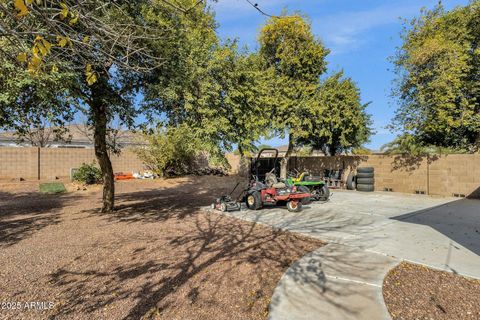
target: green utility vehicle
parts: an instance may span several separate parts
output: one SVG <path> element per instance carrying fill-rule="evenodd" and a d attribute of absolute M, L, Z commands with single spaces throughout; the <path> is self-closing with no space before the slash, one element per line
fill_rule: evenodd
<path fill-rule="evenodd" d="M 286 183 L 295 185 L 299 191 L 311 193 L 311 200 L 316 201 L 328 201 L 330 196 L 330 191 L 327 185 L 324 180 L 320 177 L 313 176 L 306 172 L 299 172 L 295 170 L 297 173 L 289 172 Z"/>

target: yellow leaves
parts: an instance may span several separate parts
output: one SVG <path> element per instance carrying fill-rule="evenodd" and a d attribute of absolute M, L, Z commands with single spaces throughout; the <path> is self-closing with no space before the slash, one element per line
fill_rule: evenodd
<path fill-rule="evenodd" d="M 41 36 L 37 36 L 34 41 L 34 45 L 32 49 L 32 52 L 34 56 L 40 56 L 44 57 L 51 52 L 51 47 L 52 47 L 51 43 L 42 37 Z"/>
<path fill-rule="evenodd" d="M 64 19 L 68 17 L 69 10 L 67 5 L 65 3 L 61 2 L 60 5 L 62 9 L 60 13 L 61 20 L 62 19 Z"/>
<path fill-rule="evenodd" d="M 96 81 L 97 83 L 97 76 L 94 70 L 93 69 L 91 64 L 87 64 L 86 66 L 85 73 L 87 80 L 87 84 L 89 85 L 93 85 Z"/>
<path fill-rule="evenodd" d="M 17 17 L 20 17 L 18 18 L 25 16 L 29 12 L 25 1 L 23 0 L 15 0 L 14 3 L 15 8 L 18 10 Z M 26 2 L 30 2 L 31 4 L 31 0 Z"/>
<path fill-rule="evenodd" d="M 68 45 L 70 46 L 73 44 L 68 36 L 57 36 L 57 41 L 59 46 L 62 48 Z"/>
<path fill-rule="evenodd" d="M 21 53 L 17 56 L 17 60 L 23 63 L 27 62 L 27 70 L 33 74 L 38 72 L 43 62 L 43 58 L 49 54 L 52 46 L 50 42 L 39 35 L 35 38 L 33 46 L 31 50 L 31 54 L 32 56 L 30 60 L 28 58 L 28 54 L 25 52 Z"/>
<path fill-rule="evenodd" d="M 82 42 L 86 44 L 90 42 L 90 37 L 89 36 L 85 36 L 82 41 Z"/>
<path fill-rule="evenodd" d="M 79 16 L 78 12 L 77 14 L 70 10 L 70 8 L 64 2 L 60 2 L 61 11 L 60 11 L 59 15 L 61 20 L 64 20 L 69 18 L 70 16 L 70 19 L 68 23 L 70 26 L 74 25 L 78 22 Z"/>
<path fill-rule="evenodd" d="M 27 61 L 28 57 L 27 53 L 24 52 L 17 55 L 17 60 L 22 63 L 25 63 Z"/>
<path fill-rule="evenodd" d="M 71 15 L 72 19 L 70 19 L 69 24 L 69 25 L 73 25 L 77 23 L 78 22 L 78 18 L 79 18 L 78 14 L 76 15 L 73 13 L 71 13 Z"/>
<path fill-rule="evenodd" d="M 28 63 L 27 69 L 29 73 L 34 74 L 38 72 L 40 68 L 42 62 L 42 58 L 39 57 L 34 55 L 30 60 Z"/>
<path fill-rule="evenodd" d="M 97 83 L 97 77 L 95 73 L 90 73 L 92 74 L 87 75 L 87 81 L 88 85 L 93 85 L 96 81 Z"/>
<path fill-rule="evenodd" d="M 17 60 L 21 63 L 27 63 L 27 69 L 29 73 L 34 74 L 38 72 L 41 66 L 43 59 L 50 51 L 51 46 L 49 42 L 44 39 L 38 35 L 34 42 L 34 44 L 31 50 L 31 57 L 29 60 L 29 53 L 25 52 L 22 52 L 17 55 Z"/>

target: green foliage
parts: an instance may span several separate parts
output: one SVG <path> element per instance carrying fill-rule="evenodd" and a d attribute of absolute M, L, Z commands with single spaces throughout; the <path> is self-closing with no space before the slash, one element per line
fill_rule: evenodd
<path fill-rule="evenodd" d="M 231 150 L 234 143 L 242 153 L 253 150 L 253 143 L 267 133 L 269 108 L 267 104 L 262 103 L 266 96 L 263 92 L 262 81 L 263 77 L 259 64 L 259 60 L 257 55 L 238 50 L 236 42 L 227 42 L 223 45 L 219 44 L 217 39 L 211 28 L 202 30 L 208 34 L 192 39 L 189 32 L 184 36 L 188 46 L 181 55 L 185 55 L 186 59 L 178 64 L 174 70 L 166 72 L 172 76 L 163 80 L 165 71 L 159 70 L 157 81 L 146 88 L 147 107 L 150 111 L 155 110 L 167 115 L 167 125 L 174 126 L 183 123 L 202 136 L 204 141 L 211 145 L 215 145 L 224 150 Z M 211 16 L 207 15 L 201 19 L 207 20 L 203 24 L 211 24 Z"/>
<path fill-rule="evenodd" d="M 259 39 L 260 45 L 260 54 L 264 67 L 264 93 L 268 98 L 265 102 L 271 110 L 271 127 L 277 134 L 284 135 L 287 131 L 291 142 L 297 138 L 308 136 L 310 128 L 310 120 L 307 116 L 308 103 L 318 87 L 319 78 L 326 70 L 326 64 L 325 57 L 329 52 L 318 39 L 314 37 L 309 22 L 299 15 L 270 18 L 261 30 Z M 292 142 L 290 143 L 289 153 L 293 148 Z"/>
<path fill-rule="evenodd" d="M 58 135 L 65 133 L 60 129 L 64 124 L 72 120 L 75 110 L 71 107 L 75 101 L 69 99 L 73 83 L 75 78 L 73 72 L 55 72 L 33 76 L 26 70 L 8 58 L 6 54 L 0 54 L 0 128 L 14 130 L 18 132 L 21 137 L 27 134 L 30 129 L 41 129 L 42 125 L 46 122 L 58 128 Z M 0 45 L 5 53 L 14 55 L 15 49 L 4 40 L 0 40 Z"/>
<path fill-rule="evenodd" d="M 308 133 L 298 139 L 298 143 L 304 145 L 309 145 L 318 150 L 322 150 L 325 154 L 334 155 L 347 150 L 360 147 L 368 140 L 372 132 L 370 128 L 371 124 L 370 116 L 365 111 L 367 105 L 361 104 L 360 99 L 360 93 L 356 84 L 349 78 L 344 78 L 342 71 L 329 77 L 324 81 L 320 85 L 314 96 L 309 100 L 306 119 L 304 119 L 305 130 Z"/>
<path fill-rule="evenodd" d="M 372 150 L 369 149 L 364 147 L 356 147 L 358 148 L 353 148 L 351 151 L 353 155 L 370 155 L 372 154 Z"/>
<path fill-rule="evenodd" d="M 41 87 L 37 94 L 51 94 L 55 99 L 45 99 L 34 97 L 33 102 L 45 103 L 45 114 L 34 104 L 29 105 L 20 101 L 17 108 L 21 117 L 16 117 L 15 109 L 6 102 L 0 109 L 0 126 L 21 128 L 22 115 L 47 117 L 50 123 L 62 126 L 79 110 L 88 116 L 87 124 L 94 129 L 96 156 L 104 176 L 104 212 L 113 210 L 114 197 L 113 174 L 107 148 L 108 123 L 117 118 L 125 128 L 132 128 L 138 115 L 143 112 L 151 121 L 150 110 L 165 112 L 160 106 L 170 105 L 168 117 L 174 122 L 177 111 L 185 112 L 189 109 L 174 108 L 183 102 L 183 97 L 178 92 L 188 95 L 193 92 L 186 84 L 191 81 L 199 84 L 204 91 L 209 91 L 208 84 L 203 81 L 203 67 L 210 62 L 211 46 L 216 40 L 214 19 L 205 2 L 192 6 L 191 0 L 177 0 L 174 6 L 161 0 L 147 1 L 75 1 L 71 0 L 57 1 L 32 1 L 20 0 L 16 8 L 8 1 L 1 2 L 2 33 L 0 43 L 13 43 L 10 51 L 1 50 L 0 57 L 13 63 L 13 71 L 7 71 L 8 76 L 14 75 L 16 70 L 28 70 L 31 77 L 27 80 L 69 72 L 73 74 L 71 81 L 62 83 L 57 87 L 51 85 L 47 88 Z M 133 102 L 138 93 L 152 83 L 156 83 L 157 89 L 153 96 L 146 90 L 145 99 L 159 103 L 146 106 L 139 110 Z M 23 92 L 24 87 L 11 89 L 6 83 L 0 83 L 0 93 L 8 92 L 8 99 L 16 99 L 16 92 Z M 180 11 L 176 6 L 190 9 Z M 208 102 L 199 98 L 202 103 Z M 148 121 L 147 126 L 153 123 Z"/>
<path fill-rule="evenodd" d="M 43 183 L 39 185 L 39 189 L 41 193 L 49 194 L 53 194 L 62 193 L 66 192 L 66 189 L 63 183 L 60 183 L 57 182 L 53 183 Z"/>
<path fill-rule="evenodd" d="M 268 148 L 272 148 L 272 146 L 265 144 L 261 144 L 257 146 L 255 146 L 255 151 L 258 151 L 262 149 Z"/>
<path fill-rule="evenodd" d="M 403 142 L 412 140 L 409 135 L 415 136 L 415 141 L 420 147 L 429 145 L 474 151 L 480 149 L 480 82 L 478 77 L 480 70 L 480 1 L 476 0 L 465 6 L 456 8 L 449 12 L 445 11 L 441 4 L 431 11 L 423 10 L 420 16 L 406 25 L 402 37 L 404 42 L 394 58 L 397 76 L 397 88 L 394 93 L 399 98 L 400 104 L 391 128 L 396 131 L 401 130 L 408 134 L 401 138 Z"/>
<path fill-rule="evenodd" d="M 431 145 L 426 146 L 422 144 L 422 141 L 419 141 L 419 137 L 408 134 L 404 134 L 392 140 L 393 141 L 382 146 L 381 149 L 383 151 L 387 154 L 406 154 L 414 156 L 421 156 L 429 154 L 457 154 L 468 153 L 468 150 L 464 149 L 446 147 Z"/>
<path fill-rule="evenodd" d="M 74 181 L 78 181 L 87 184 L 94 184 L 98 183 L 102 181 L 102 174 L 99 168 L 93 163 L 89 164 L 83 163 L 73 174 L 72 178 Z"/>
<path fill-rule="evenodd" d="M 270 18 L 261 30 L 259 38 L 260 46 L 260 56 L 265 60 L 267 67 L 273 67 L 277 76 L 284 76 L 291 79 L 299 80 L 316 83 L 319 76 L 326 71 L 326 64 L 325 57 L 329 52 L 322 44 L 319 40 L 315 38 L 312 32 L 310 23 L 304 18 L 297 14 L 293 15 Z"/>
<path fill-rule="evenodd" d="M 311 155 L 313 150 L 314 149 L 310 146 L 301 146 L 303 147 L 296 148 L 295 152 L 296 156 L 303 157 L 307 157 Z"/>
<path fill-rule="evenodd" d="M 197 136 L 194 130 L 183 124 L 182 126 L 157 129 L 154 133 L 145 135 L 146 145 L 135 149 L 136 153 L 149 169 L 159 176 L 163 177 L 190 174 L 196 166 L 196 160 L 201 157 L 208 157 L 209 164 L 214 165 L 225 165 L 225 161 L 222 155 L 213 148 L 202 141 L 201 137 Z"/>

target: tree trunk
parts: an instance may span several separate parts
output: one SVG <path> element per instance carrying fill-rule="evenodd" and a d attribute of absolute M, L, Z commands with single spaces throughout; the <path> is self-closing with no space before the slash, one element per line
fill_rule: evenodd
<path fill-rule="evenodd" d="M 477 135 L 474 148 L 474 153 L 480 153 L 480 132 L 478 133 L 477 134 Z"/>
<path fill-rule="evenodd" d="M 336 156 L 340 147 L 340 143 L 339 139 L 338 139 L 334 136 L 332 139 L 332 143 L 330 144 L 328 148 L 329 150 L 329 155 L 332 156 Z"/>
<path fill-rule="evenodd" d="M 95 154 L 101 170 L 103 179 L 103 204 L 101 212 L 112 212 L 114 209 L 114 177 L 112 165 L 109 157 L 106 139 L 108 118 L 107 113 L 107 107 L 101 99 L 102 95 L 101 92 L 95 92 L 102 89 L 97 84 L 92 87 L 92 92 L 93 100 L 91 104 L 92 119 L 94 126 L 94 144 Z M 96 91 L 93 87 L 97 87 Z"/>
<path fill-rule="evenodd" d="M 336 154 L 336 148 L 334 144 L 333 143 L 329 145 L 328 148 L 328 156 L 335 156 Z"/>
<path fill-rule="evenodd" d="M 285 179 L 287 178 L 288 162 L 291 154 L 293 150 L 293 139 L 292 134 L 289 134 L 289 142 L 287 151 L 284 157 L 281 161 L 280 166 L 281 164 L 280 171 L 280 177 L 281 179 Z"/>

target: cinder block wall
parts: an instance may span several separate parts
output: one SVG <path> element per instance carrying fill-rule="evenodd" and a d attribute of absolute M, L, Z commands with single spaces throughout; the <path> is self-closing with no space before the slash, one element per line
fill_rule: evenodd
<path fill-rule="evenodd" d="M 40 148 L 40 179 L 50 179 L 56 177 L 65 177 L 69 176 L 71 168 L 77 168 L 84 163 L 91 163 L 95 161 L 95 157 L 93 149 L 79 149 L 57 148 Z M 35 178 L 35 176 L 27 178 Z"/>
<path fill-rule="evenodd" d="M 457 194 L 480 198 L 480 154 L 460 154 L 458 155 L 449 155 L 422 157 L 374 155 L 366 156 L 309 157 L 300 158 L 296 157 L 289 159 L 289 170 L 295 169 L 302 171 L 307 170 L 316 175 L 322 175 L 325 169 L 344 170 L 344 178 L 359 166 L 370 166 L 375 168 L 375 186 L 376 190 L 382 191 L 386 188 L 391 188 L 394 192 L 413 193 L 421 191 L 431 195 L 451 196 Z"/>
<path fill-rule="evenodd" d="M 0 178 L 4 177 L 7 178 L 23 177 L 24 178 L 37 177 L 38 173 L 38 148 L 0 148 Z"/>
<path fill-rule="evenodd" d="M 55 148 L 34 148 L 0 148 L 0 179 L 24 178 L 25 179 L 37 179 L 39 174 L 41 179 L 46 179 L 69 177 L 71 168 L 79 167 L 84 163 L 89 163 L 96 162 L 95 154 L 93 149 Z M 111 155 L 111 159 L 114 172 L 126 171 L 129 172 L 145 170 L 145 166 L 132 151 L 124 150 L 118 155 Z"/>
<path fill-rule="evenodd" d="M 40 174 L 40 179 L 48 179 L 69 177 L 71 168 L 75 168 L 80 166 L 84 163 L 89 163 L 96 162 L 95 154 L 93 149 L 57 148 L 0 148 L 0 179 L 14 179 L 12 178 L 37 179 Z M 120 155 L 111 154 L 111 160 L 114 172 L 136 172 L 145 170 L 146 168 L 142 161 L 130 150 L 126 149 L 121 151 Z M 240 157 L 232 154 L 225 155 L 231 166 L 231 174 L 237 174 L 241 173 L 243 169 L 240 162 Z"/>

